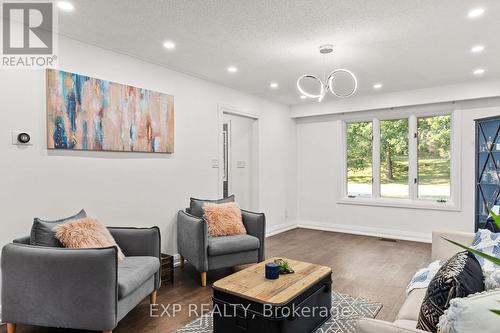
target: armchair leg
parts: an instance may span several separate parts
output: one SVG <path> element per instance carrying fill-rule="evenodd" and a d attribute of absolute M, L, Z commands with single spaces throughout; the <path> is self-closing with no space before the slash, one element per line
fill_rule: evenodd
<path fill-rule="evenodd" d="M 206 272 L 202 272 L 201 275 L 201 283 L 202 287 L 206 287 L 206 282 L 207 274 Z"/>
<path fill-rule="evenodd" d="M 180 256 L 180 268 L 183 269 L 184 269 L 184 262 L 185 260 L 183 256 Z"/>
<path fill-rule="evenodd" d="M 15 333 L 16 329 L 16 324 L 12 323 L 7 323 L 7 333 Z"/>
<path fill-rule="evenodd" d="M 157 304 L 157 291 L 156 290 L 154 291 L 150 294 L 150 304 Z"/>

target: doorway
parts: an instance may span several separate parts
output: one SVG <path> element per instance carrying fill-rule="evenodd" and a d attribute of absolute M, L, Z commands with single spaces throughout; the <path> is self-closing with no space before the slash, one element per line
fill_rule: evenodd
<path fill-rule="evenodd" d="M 222 124 L 221 129 L 222 166 L 221 170 L 220 185 L 223 197 L 226 197 L 234 194 L 237 202 L 242 209 L 253 210 L 258 210 L 258 118 L 253 117 L 246 114 L 242 115 L 232 111 L 223 110 L 221 120 Z"/>

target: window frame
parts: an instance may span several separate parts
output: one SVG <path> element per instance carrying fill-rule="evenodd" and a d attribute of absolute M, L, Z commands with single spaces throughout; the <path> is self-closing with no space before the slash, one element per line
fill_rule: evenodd
<path fill-rule="evenodd" d="M 432 108 L 420 107 L 403 110 L 384 110 L 378 111 L 370 117 L 364 112 L 360 115 L 345 115 L 341 121 L 342 125 L 341 136 L 342 151 L 341 158 L 341 177 L 340 181 L 341 187 L 340 199 L 337 203 L 344 204 L 422 209 L 461 211 L 461 151 L 460 147 L 461 141 L 461 134 L 460 123 L 457 119 L 459 113 L 448 105 L 443 107 L 436 106 Z M 418 134 L 416 138 L 418 118 L 449 115 L 451 123 L 450 128 L 450 165 L 450 198 L 445 202 L 440 202 L 436 200 L 418 199 L 418 183 L 413 183 L 418 176 Z M 409 198 L 385 198 L 381 196 L 380 162 L 380 120 L 388 120 L 401 119 L 406 117 L 409 122 L 409 165 L 408 176 Z M 373 128 L 372 161 L 372 197 L 348 196 L 347 189 L 347 124 L 353 122 L 362 122 L 371 120 Z"/>

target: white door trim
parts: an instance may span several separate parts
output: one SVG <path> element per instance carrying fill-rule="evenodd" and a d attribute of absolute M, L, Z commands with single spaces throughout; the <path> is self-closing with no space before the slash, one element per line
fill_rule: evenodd
<path fill-rule="evenodd" d="M 218 106 L 218 128 L 217 126 L 218 134 L 217 136 L 218 140 L 218 158 L 219 162 L 218 179 L 218 196 L 221 197 L 223 196 L 223 169 L 222 165 L 223 161 L 223 145 L 224 145 L 222 132 L 224 120 L 223 119 L 224 114 L 240 116 L 256 120 L 259 120 L 260 116 L 256 114 L 228 104 L 224 104 L 220 103 Z M 256 192 L 259 198 L 259 185 L 257 185 Z M 261 140 L 257 140 L 257 144 L 259 144 Z M 260 129 L 259 131 L 259 137 L 260 135 Z M 256 150 L 260 152 L 260 149 Z"/>

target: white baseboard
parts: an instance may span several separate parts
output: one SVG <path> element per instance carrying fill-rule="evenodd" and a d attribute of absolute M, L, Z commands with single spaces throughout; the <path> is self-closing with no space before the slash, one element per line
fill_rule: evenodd
<path fill-rule="evenodd" d="M 266 237 L 274 236 L 275 235 L 297 228 L 297 221 L 289 221 L 289 222 L 273 226 L 268 227 L 266 230 Z"/>
<path fill-rule="evenodd" d="M 326 231 L 336 232 L 352 234 L 368 236 L 386 238 L 412 241 L 428 243 L 432 242 L 432 233 L 426 233 L 380 228 L 346 225 L 322 222 L 301 220 L 297 222 L 296 228 L 301 228 Z"/>

